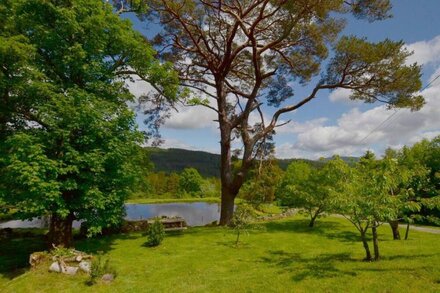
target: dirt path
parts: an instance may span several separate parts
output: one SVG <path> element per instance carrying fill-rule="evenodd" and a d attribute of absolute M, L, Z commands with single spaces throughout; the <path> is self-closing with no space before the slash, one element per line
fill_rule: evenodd
<path fill-rule="evenodd" d="M 433 228 L 427 227 L 418 226 L 410 225 L 410 230 L 420 231 L 423 232 L 435 234 L 440 234 L 440 229 Z M 400 224 L 399 227 L 400 228 L 406 229 L 406 225 L 404 224 Z"/>
<path fill-rule="evenodd" d="M 433 228 L 429 227 L 419 226 L 410 225 L 410 230 L 418 231 L 423 232 L 435 234 L 440 234 L 440 228 Z M 339 218 L 345 218 L 341 215 L 337 214 L 332 214 L 331 216 Z M 404 229 L 406 229 L 407 225 L 405 224 L 399 224 L 399 228 Z M 388 222 L 383 224 L 387 224 L 388 226 Z"/>

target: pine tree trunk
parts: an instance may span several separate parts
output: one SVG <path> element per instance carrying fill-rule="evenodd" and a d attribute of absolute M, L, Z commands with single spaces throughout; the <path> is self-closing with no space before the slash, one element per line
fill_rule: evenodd
<path fill-rule="evenodd" d="M 395 240 L 399 240 L 401 239 L 399 229 L 399 224 L 397 220 L 393 221 L 390 221 L 389 224 L 392 230 L 393 235 L 393 239 Z"/>
<path fill-rule="evenodd" d="M 372 259 L 371 253 L 369 247 L 366 237 L 366 234 L 364 230 L 362 233 L 361 231 L 361 237 L 364 249 L 365 249 L 366 254 L 365 261 L 371 261 Z"/>
<path fill-rule="evenodd" d="M 234 202 L 235 196 L 229 193 L 227 189 L 226 188 L 222 188 L 221 206 L 221 210 L 220 217 L 219 225 L 224 226 L 229 225 L 231 222 L 233 216 L 234 208 Z"/>
<path fill-rule="evenodd" d="M 53 248 L 54 245 L 58 247 L 58 246 L 63 247 L 72 247 L 73 243 L 72 228 L 72 224 L 75 216 L 71 213 L 67 217 L 63 218 L 56 214 L 52 214 L 50 220 L 50 224 L 48 236 L 48 240 L 49 248 Z"/>
<path fill-rule="evenodd" d="M 374 258 L 375 260 L 379 260 L 380 258 L 379 247 L 378 240 L 377 227 L 377 223 L 374 223 L 374 226 L 372 228 L 373 244 L 374 248 Z"/>

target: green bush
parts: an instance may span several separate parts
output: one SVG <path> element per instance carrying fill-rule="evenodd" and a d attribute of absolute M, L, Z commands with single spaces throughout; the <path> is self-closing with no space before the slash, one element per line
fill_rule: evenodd
<path fill-rule="evenodd" d="M 153 224 L 150 225 L 148 231 L 147 236 L 148 234 L 148 240 L 147 242 L 148 246 L 152 247 L 157 246 L 161 243 L 165 236 L 165 233 L 163 225 L 158 218 L 156 218 Z"/>

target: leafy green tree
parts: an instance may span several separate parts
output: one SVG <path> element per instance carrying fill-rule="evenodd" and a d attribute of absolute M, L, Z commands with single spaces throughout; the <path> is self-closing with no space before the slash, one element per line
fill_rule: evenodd
<path fill-rule="evenodd" d="M 176 76 L 172 71 L 169 64 L 160 62 L 154 58 L 155 53 L 142 36 L 133 30 L 130 22 L 122 20 L 114 14 L 112 6 L 100 0 L 72 0 L 66 1 L 44 0 L 5 0 L 0 3 L 0 106 L 0 201 L 15 208 L 19 217 L 23 219 L 46 215 L 50 216 L 49 243 L 66 247 L 72 245 L 72 220 L 85 220 L 91 234 L 99 233 L 102 228 L 118 223 L 124 213 L 124 201 L 139 173 L 139 161 L 143 155 L 138 148 L 144 137 L 136 128 L 134 113 L 126 105 L 135 99 L 128 90 L 125 81 L 134 76 L 150 82 L 156 91 L 155 98 L 164 97 L 173 98 L 177 95 Z"/>
<path fill-rule="evenodd" d="M 372 153 L 367 152 L 356 166 L 348 175 L 347 179 L 343 181 L 344 185 L 342 196 L 338 200 L 338 207 L 340 211 L 357 229 L 360 232 L 362 241 L 366 252 L 366 260 L 373 260 L 367 240 L 367 236 L 368 228 L 372 230 L 374 253 L 374 260 L 380 260 L 379 241 L 377 231 L 378 226 L 385 222 L 389 222 L 398 219 L 399 213 L 405 204 L 410 193 L 407 183 L 411 177 L 411 173 L 407 170 L 400 167 L 397 160 L 389 156 L 381 160 L 377 160 Z"/>
<path fill-rule="evenodd" d="M 321 169 L 316 169 L 304 162 L 294 162 L 290 164 L 280 185 L 277 191 L 278 197 L 282 205 L 299 208 L 305 211 L 310 217 L 309 227 L 313 227 L 317 218 L 325 214 L 334 210 L 335 203 L 339 195 L 344 192 L 346 176 L 348 166 L 343 160 L 338 157 L 334 157 L 333 159 L 326 162 Z"/>
<path fill-rule="evenodd" d="M 258 166 L 254 167 L 249 173 L 249 177 L 245 183 L 240 191 L 239 197 L 244 199 L 258 209 L 259 206 L 264 203 L 270 203 L 274 201 L 275 197 L 276 189 L 282 178 L 283 172 L 280 168 L 275 160 L 265 160 L 258 163 Z"/>
<path fill-rule="evenodd" d="M 350 90 L 350 98 L 370 103 L 378 101 L 386 103 L 391 108 L 409 108 L 416 110 L 423 106 L 424 99 L 416 93 L 421 89 L 420 68 L 417 64 L 406 65 L 405 60 L 411 53 L 404 49 L 404 43 L 387 40 L 376 43 L 350 36 L 339 37 L 344 27 L 344 16 L 351 14 L 356 17 L 373 21 L 387 18 L 391 7 L 390 0 L 331 0 L 327 1 L 317 0 L 274 1 L 270 0 L 221 1 L 175 0 L 149 0 L 150 16 L 161 21 L 163 29 L 154 40 L 164 59 L 172 61 L 175 69 L 179 72 L 180 84 L 188 95 L 187 104 L 205 107 L 215 112 L 218 117 L 220 139 L 222 198 L 220 224 L 227 225 L 231 221 L 234 209 L 234 202 L 253 164 L 253 159 L 266 145 L 267 139 L 273 135 L 284 114 L 294 111 L 316 98 L 320 92 L 342 88 Z M 242 151 L 238 173 L 233 168 L 231 145 L 236 137 L 242 142 Z M 294 87 L 315 82 L 309 95 L 293 99 Z M 276 108 L 268 121 L 263 114 L 263 105 Z M 250 117 L 260 117 L 260 121 L 253 123 Z M 326 70 L 320 67 L 326 63 Z"/>
<path fill-rule="evenodd" d="M 407 209 L 404 216 L 407 221 L 408 225 L 414 221 L 433 224 L 440 225 L 440 196 L 439 192 L 440 188 L 440 137 L 436 137 L 431 141 L 423 140 L 415 144 L 411 147 L 403 147 L 398 155 L 399 163 L 403 166 L 412 170 L 414 174 L 411 179 L 410 185 L 414 192 L 411 201 L 414 205 L 421 207 L 418 209 Z"/>
<path fill-rule="evenodd" d="M 187 193 L 191 194 L 193 196 L 200 195 L 203 179 L 199 173 L 195 168 L 186 168 L 180 173 L 179 186 L 181 191 Z"/>
<path fill-rule="evenodd" d="M 317 196 L 317 188 L 315 178 L 318 171 L 305 162 L 295 161 L 289 165 L 279 186 L 276 192 L 276 197 L 281 205 L 298 208 L 302 209 L 308 213 L 311 219 L 309 226 L 312 227 L 316 218 L 321 212 L 321 206 Z"/>

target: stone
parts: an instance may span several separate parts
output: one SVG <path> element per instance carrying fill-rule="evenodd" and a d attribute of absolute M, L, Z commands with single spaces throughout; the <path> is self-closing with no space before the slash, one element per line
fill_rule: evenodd
<path fill-rule="evenodd" d="M 60 273 L 64 271 L 63 265 L 62 267 L 58 261 L 55 262 L 53 262 L 49 268 L 49 271 L 54 272 Z"/>
<path fill-rule="evenodd" d="M 83 258 L 82 255 L 78 255 L 75 260 L 78 262 L 81 262 Z"/>
<path fill-rule="evenodd" d="M 46 252 L 35 252 L 31 254 L 29 258 L 29 264 L 30 264 L 32 268 L 34 268 L 38 265 L 46 260 L 48 255 L 47 254 Z"/>
<path fill-rule="evenodd" d="M 114 275 L 112 274 L 104 274 L 101 279 L 103 282 L 108 283 L 112 282 L 114 279 Z"/>
<path fill-rule="evenodd" d="M 67 274 L 68 275 L 75 275 L 77 272 L 79 268 L 77 267 L 70 266 L 66 266 L 64 270 L 63 269 L 63 273 Z"/>
<path fill-rule="evenodd" d="M 81 261 L 79 264 L 79 269 L 86 273 L 90 273 L 91 271 L 91 263 L 87 261 Z"/>

